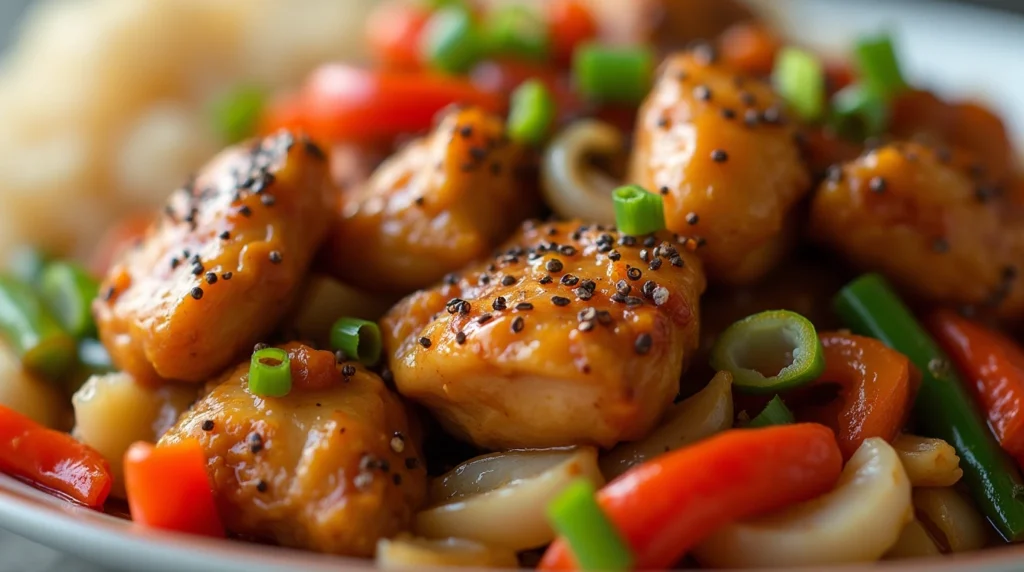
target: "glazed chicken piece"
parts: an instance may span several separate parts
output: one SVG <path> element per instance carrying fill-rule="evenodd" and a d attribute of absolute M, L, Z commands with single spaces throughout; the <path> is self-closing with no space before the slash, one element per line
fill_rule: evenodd
<path fill-rule="evenodd" d="M 413 141 L 379 167 L 363 186 L 341 195 L 340 214 L 333 226 L 328 247 L 329 266 L 339 279 L 360 287 L 402 293 L 425 287 L 486 254 L 539 208 L 533 151 L 507 140 L 503 119 L 477 108 L 452 108 L 443 113 L 434 131 L 426 137 Z"/>
<path fill-rule="evenodd" d="M 897 143 L 869 152 L 858 159 L 832 170 L 812 201 L 811 230 L 815 238 L 843 254 L 857 269 L 883 272 L 913 299 L 971 308 L 1008 318 L 1024 316 L 1024 293 L 1015 280 L 1024 260 L 1024 208 L 999 187 L 994 186 L 957 163 L 956 157 L 913 143 Z"/>
<path fill-rule="evenodd" d="M 503 449 L 593 444 L 605 447 L 645 436 L 677 394 L 679 378 L 698 342 L 699 299 L 706 285 L 699 258 L 672 241 L 672 234 L 636 238 L 623 236 L 612 230 L 570 222 L 546 224 L 526 223 L 518 234 L 501 248 L 498 257 L 475 264 L 459 276 L 448 276 L 442 285 L 410 295 L 381 320 L 395 385 L 403 395 L 427 406 L 450 433 L 486 449 Z"/>
<path fill-rule="evenodd" d="M 734 24 L 754 19 L 753 13 L 740 3 L 733 0 L 588 0 L 587 4 L 596 18 L 604 38 L 612 42 L 628 44 L 652 43 L 660 50 L 666 52 L 684 47 L 690 42 L 697 40 L 712 40 Z"/>
<path fill-rule="evenodd" d="M 336 363 L 334 354 L 295 343 L 282 346 L 290 355 L 293 386 L 290 394 L 280 398 L 261 398 L 248 392 L 248 360 L 220 378 L 211 392 L 199 401 L 159 442 L 168 444 L 191 438 L 203 445 L 221 519 L 229 531 L 289 547 L 356 556 L 373 556 L 377 540 L 406 530 L 413 514 L 426 497 L 426 475 L 419 434 L 400 399 L 388 389 L 380 378 L 354 362 Z"/>
<path fill-rule="evenodd" d="M 640 110 L 629 179 L 651 192 L 663 194 L 666 222 L 670 231 L 688 236 L 703 245 L 699 252 L 711 281 L 746 284 L 762 276 L 782 258 L 795 233 L 794 208 L 809 189 L 810 179 L 794 140 L 795 130 L 783 117 L 781 100 L 761 81 L 742 77 L 716 62 L 710 50 L 700 49 L 672 56 L 663 64 L 660 78 Z"/>
<path fill-rule="evenodd" d="M 195 180 L 172 195 L 162 216 L 149 228 L 143 240 L 110 269 L 93 308 L 100 335 L 117 366 L 145 384 L 162 379 L 201 383 L 224 370 L 278 323 L 290 306 L 328 226 L 328 202 L 334 194 L 323 155 L 314 145 L 284 132 L 267 139 L 230 148 L 212 160 Z"/>

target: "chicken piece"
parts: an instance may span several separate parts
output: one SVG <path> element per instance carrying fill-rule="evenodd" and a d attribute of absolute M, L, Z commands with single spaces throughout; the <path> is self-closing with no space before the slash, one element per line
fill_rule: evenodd
<path fill-rule="evenodd" d="M 602 37 L 614 43 L 635 44 L 652 43 L 661 51 L 666 52 L 680 48 L 695 40 L 712 40 L 731 26 L 737 23 L 754 19 L 752 12 L 742 4 L 733 0 L 588 0 L 587 2 L 599 25 Z"/>
<path fill-rule="evenodd" d="M 261 398 L 248 391 L 248 361 L 230 371 L 159 441 L 163 445 L 191 438 L 199 441 L 204 449 L 221 519 L 229 531 L 285 546 L 355 556 L 373 556 L 377 539 L 393 536 L 407 529 L 413 514 L 426 497 L 426 477 L 419 433 L 401 402 L 376 375 L 353 362 L 337 364 L 333 353 L 294 343 L 282 347 L 290 354 L 293 386 L 289 395 L 279 398 Z"/>
<path fill-rule="evenodd" d="M 447 110 L 430 136 L 413 141 L 379 167 L 364 186 L 341 195 L 340 214 L 332 230 L 328 248 L 329 265 L 337 278 L 354 285 L 378 291 L 384 290 L 403 294 L 430 284 L 486 254 L 516 228 L 517 224 L 537 211 L 540 202 L 536 191 L 535 158 L 531 150 L 507 140 L 503 119 L 477 108 L 455 108 Z"/>
<path fill-rule="evenodd" d="M 766 83 L 738 75 L 716 62 L 708 49 L 674 55 L 663 64 L 660 77 L 641 109 L 628 179 L 652 192 L 663 194 L 666 222 L 671 231 L 707 242 L 699 252 L 712 282 L 748 283 L 764 275 L 784 256 L 795 232 L 793 209 L 810 187 L 810 179 L 794 140 L 795 130 L 782 116 L 782 103 Z"/>
<path fill-rule="evenodd" d="M 294 299 L 317 248 L 327 230 L 329 213 L 326 206 L 334 193 L 322 153 L 310 142 L 297 143 L 290 134 L 283 132 L 266 140 L 230 148 L 211 161 L 196 180 L 171 196 L 164 215 L 151 226 L 139 246 L 125 255 L 109 272 L 93 308 L 100 334 L 116 365 L 143 383 L 154 383 L 161 379 L 202 382 L 221 372 L 277 325 Z"/>
<path fill-rule="evenodd" d="M 1024 315 L 1024 289 L 1018 288 L 1015 279 L 1024 261 L 1024 210 L 1007 195 L 956 165 L 950 156 L 915 143 L 896 143 L 874 150 L 830 173 L 812 201 L 811 232 L 818 240 L 838 251 L 859 269 L 882 272 L 909 295 L 909 300 L 972 307 L 1007 318 Z"/>
<path fill-rule="evenodd" d="M 398 390 L 431 409 L 446 429 L 457 436 L 487 449 L 499 449 L 587 445 L 612 446 L 620 441 L 640 438 L 652 428 L 678 391 L 678 380 L 698 342 L 699 298 L 706 285 L 700 262 L 693 254 L 672 244 L 668 233 L 638 239 L 622 236 L 611 230 L 569 222 L 540 225 L 529 221 L 495 258 L 470 267 L 461 277 L 449 276 L 442 285 L 410 295 L 382 319 L 385 346 Z"/>

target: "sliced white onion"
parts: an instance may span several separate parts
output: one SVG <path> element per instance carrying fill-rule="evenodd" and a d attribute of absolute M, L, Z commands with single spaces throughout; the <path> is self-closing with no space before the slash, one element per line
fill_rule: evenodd
<path fill-rule="evenodd" d="M 905 525 L 913 517 L 910 483 L 896 453 L 890 445 L 879 437 L 866 440 L 847 464 L 834 490 L 818 498 L 783 510 L 773 514 L 724 527 L 698 546 L 695 554 L 701 563 L 717 567 L 735 567 L 739 568 L 808 566 L 875 561 L 885 554 L 897 541 Z"/>
<path fill-rule="evenodd" d="M 886 554 L 884 559 L 892 560 L 940 556 L 942 553 L 920 521 L 915 518 L 905 526 L 897 542 Z"/>
<path fill-rule="evenodd" d="M 732 375 L 726 370 L 717 373 L 703 390 L 669 409 L 661 425 L 645 438 L 636 442 L 620 444 L 600 458 L 601 471 L 608 480 L 615 478 L 634 466 L 671 450 L 680 448 L 730 428 L 733 422 L 734 414 L 732 395 Z"/>
<path fill-rule="evenodd" d="M 541 168 L 542 189 L 547 203 L 560 217 L 602 224 L 615 224 L 612 193 L 620 184 L 607 175 L 594 168 L 588 158 L 595 156 L 612 156 L 624 153 L 624 136 L 618 129 L 606 123 L 586 118 L 571 124 L 555 136 L 545 151 Z"/>
<path fill-rule="evenodd" d="M 377 544 L 376 557 L 377 566 L 382 569 L 421 569 L 425 567 L 463 567 L 516 568 L 518 564 L 515 552 L 508 549 L 491 547 L 469 540 L 452 538 L 437 540 L 415 538 L 404 534 L 392 539 L 380 539 Z"/>
<path fill-rule="evenodd" d="M 959 458 L 954 448 L 943 440 L 939 439 L 919 437 L 914 435 L 902 434 L 896 438 L 892 444 L 898 455 L 911 482 L 913 487 L 940 487 L 951 486 L 960 480 L 963 473 L 959 466 Z"/>
<path fill-rule="evenodd" d="M 963 552 L 977 550 L 985 546 L 988 527 L 985 520 L 968 500 L 950 486 L 941 488 L 916 488 L 913 493 L 913 504 L 920 519 L 929 524 L 944 537 L 945 543 L 952 552 Z"/>
<path fill-rule="evenodd" d="M 430 498 L 434 506 L 418 513 L 414 520 L 414 533 L 427 538 L 461 538 L 518 551 L 539 547 L 551 542 L 555 535 L 547 521 L 545 513 L 547 506 L 567 484 L 582 476 L 600 487 L 604 482 L 597 465 L 597 451 L 590 447 L 530 451 L 515 451 L 487 455 L 470 460 L 431 483 Z"/>

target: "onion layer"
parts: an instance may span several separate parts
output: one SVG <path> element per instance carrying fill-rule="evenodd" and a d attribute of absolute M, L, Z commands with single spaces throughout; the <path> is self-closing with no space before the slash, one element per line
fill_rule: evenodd
<path fill-rule="evenodd" d="M 969 501 L 951 487 L 941 488 L 916 488 L 913 493 L 913 504 L 918 516 L 925 525 L 942 536 L 946 546 L 954 553 L 978 550 L 985 546 L 988 526 L 983 518 Z"/>
<path fill-rule="evenodd" d="M 590 159 L 595 156 L 612 156 L 624 153 L 623 133 L 611 125 L 595 120 L 580 120 L 567 127 L 555 136 L 545 151 L 541 168 L 541 180 L 545 201 L 560 217 L 568 219 L 580 219 L 591 223 L 614 224 L 615 219 L 611 192 L 621 184 L 593 167 Z"/>
<path fill-rule="evenodd" d="M 412 537 L 408 535 L 401 535 L 393 539 L 382 539 L 378 541 L 376 555 L 377 566 L 381 569 L 410 569 L 419 570 L 425 567 L 465 567 L 514 568 L 519 565 L 514 551 L 506 549 L 490 547 L 473 541 L 451 538 L 439 540 L 430 540 Z"/>
<path fill-rule="evenodd" d="M 959 466 L 960 460 L 953 447 L 942 439 L 927 438 L 906 434 L 902 434 L 896 438 L 892 444 L 911 482 L 914 487 L 940 487 L 951 486 L 960 480 L 963 473 Z"/>

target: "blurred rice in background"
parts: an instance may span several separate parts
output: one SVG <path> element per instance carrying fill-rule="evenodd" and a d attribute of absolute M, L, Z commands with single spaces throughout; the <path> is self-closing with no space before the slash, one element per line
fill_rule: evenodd
<path fill-rule="evenodd" d="M 363 43 L 362 22 L 374 0 L 47 0 L 34 3 L 0 68 L 0 172 L 5 174 L 0 186 L 0 262 L 17 244 L 32 243 L 59 253 L 85 254 L 107 227 L 126 214 L 161 203 L 169 193 L 223 144 L 209 119 L 209 104 L 241 84 L 275 88 L 296 84 L 314 66 L 326 60 L 357 57 Z"/>

